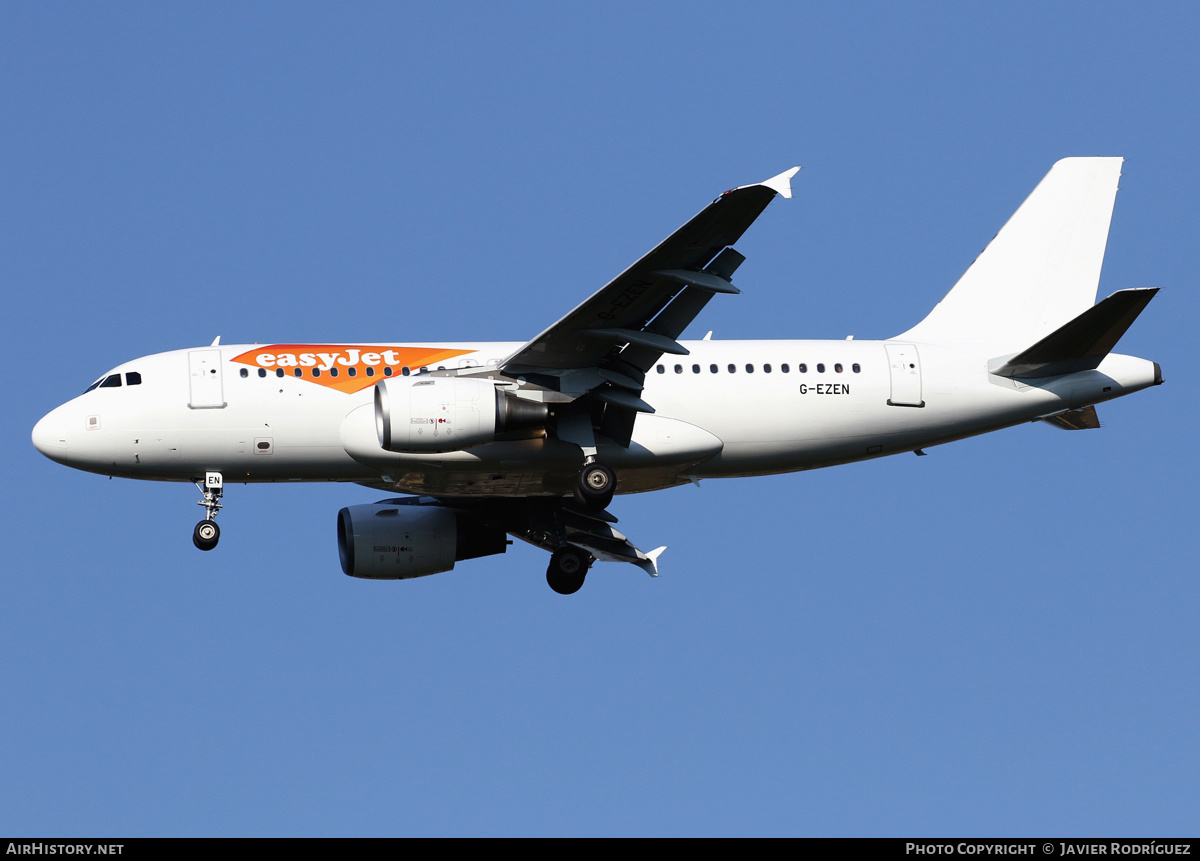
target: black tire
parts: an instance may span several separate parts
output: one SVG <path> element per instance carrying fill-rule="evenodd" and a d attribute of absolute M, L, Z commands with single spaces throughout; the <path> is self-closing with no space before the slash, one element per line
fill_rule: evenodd
<path fill-rule="evenodd" d="M 617 482 L 615 474 L 612 469 L 602 464 L 594 463 L 584 466 L 580 471 L 574 493 L 576 501 L 589 510 L 597 511 L 606 509 L 613 499 Z"/>
<path fill-rule="evenodd" d="M 203 551 L 208 551 L 216 547 L 220 536 L 220 532 L 219 528 L 214 520 L 203 520 L 196 524 L 193 534 L 193 542 L 196 547 Z"/>
<path fill-rule="evenodd" d="M 553 553 L 546 575 L 548 585 L 558 594 L 573 594 L 581 588 L 592 560 L 589 554 L 575 548 L 565 548 Z"/>

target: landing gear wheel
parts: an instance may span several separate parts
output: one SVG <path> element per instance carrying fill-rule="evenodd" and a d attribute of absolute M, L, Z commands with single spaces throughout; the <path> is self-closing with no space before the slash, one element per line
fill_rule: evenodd
<path fill-rule="evenodd" d="M 580 471 L 574 493 L 576 501 L 589 510 L 598 511 L 606 509 L 611 502 L 616 488 L 616 476 L 612 469 L 599 463 L 591 463 L 585 465 Z"/>
<path fill-rule="evenodd" d="M 219 539 L 220 531 L 214 519 L 222 507 L 221 498 L 223 494 L 223 477 L 219 471 L 206 471 L 203 483 L 198 479 L 193 480 L 196 487 L 201 491 L 203 498 L 198 504 L 205 508 L 206 517 L 195 526 L 193 534 L 193 543 L 199 550 L 206 551 L 215 548 Z"/>
<path fill-rule="evenodd" d="M 547 572 L 547 583 L 558 594 L 573 594 L 582 587 L 591 561 L 590 555 L 576 548 L 569 547 L 557 551 L 553 554 Z"/>
<path fill-rule="evenodd" d="M 220 536 L 220 531 L 215 521 L 211 520 L 203 520 L 196 524 L 193 534 L 193 542 L 196 547 L 203 551 L 208 551 L 216 547 Z"/>

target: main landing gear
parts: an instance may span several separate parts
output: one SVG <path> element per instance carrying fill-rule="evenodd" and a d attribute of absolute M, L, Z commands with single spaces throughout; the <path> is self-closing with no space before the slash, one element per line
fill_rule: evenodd
<path fill-rule="evenodd" d="M 220 499 L 223 494 L 223 483 L 222 474 L 218 472 L 207 472 L 203 484 L 198 481 L 194 482 L 203 495 L 203 499 L 198 504 L 204 506 L 206 512 L 205 519 L 196 524 L 193 533 L 193 543 L 200 550 L 207 551 L 216 547 L 221 532 L 214 518 L 222 506 Z"/>
<path fill-rule="evenodd" d="M 574 499 L 586 512 L 603 512 L 612 501 L 617 484 L 616 475 L 612 469 L 589 458 L 579 472 L 574 492 Z M 595 558 L 586 551 L 570 545 L 563 545 L 553 552 L 547 572 L 547 582 L 555 592 L 566 595 L 576 593 L 583 585 L 588 571 Z"/>
<path fill-rule="evenodd" d="M 603 511 L 611 503 L 617 484 L 615 473 L 609 467 L 594 461 L 585 464 L 580 471 L 574 492 L 575 499 L 582 506 L 592 511 Z"/>
<path fill-rule="evenodd" d="M 580 410 L 565 412 L 557 418 L 557 435 L 560 440 L 579 446 L 584 457 L 584 463 L 578 474 L 574 494 L 575 500 L 584 508 L 590 511 L 603 511 L 611 503 L 617 484 L 616 476 L 613 470 L 597 461 L 597 449 L 594 429 L 590 413 Z"/>
<path fill-rule="evenodd" d="M 594 560 L 591 554 L 572 546 L 567 546 L 553 552 L 547 572 L 547 583 L 557 593 L 566 595 L 575 593 L 582 587 L 589 568 Z"/>

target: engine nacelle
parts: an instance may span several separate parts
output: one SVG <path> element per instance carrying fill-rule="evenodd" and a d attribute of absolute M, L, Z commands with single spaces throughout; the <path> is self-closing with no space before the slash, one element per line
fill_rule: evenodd
<path fill-rule="evenodd" d="M 473 378 L 421 376 L 413 378 L 386 379 L 375 386 L 375 420 L 380 446 L 385 450 L 395 452 L 433 453 L 458 450 L 493 442 L 499 435 L 545 427 L 549 411 L 545 404 L 518 398 L 499 389 L 489 381 Z"/>
<path fill-rule="evenodd" d="M 508 544 L 506 534 L 500 529 L 487 526 L 462 513 L 438 506 L 406 504 L 398 501 L 346 507 L 339 511 L 337 531 L 338 548 L 343 571 L 350 576 L 369 579 L 408 579 L 452 570 L 456 561 L 504 553 Z"/>

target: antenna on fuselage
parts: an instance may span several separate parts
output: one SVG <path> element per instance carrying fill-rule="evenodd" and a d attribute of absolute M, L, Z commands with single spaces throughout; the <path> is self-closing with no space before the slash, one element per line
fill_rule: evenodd
<path fill-rule="evenodd" d="M 214 347 L 219 346 L 220 342 L 220 335 L 218 335 L 211 344 L 210 346 Z"/>

